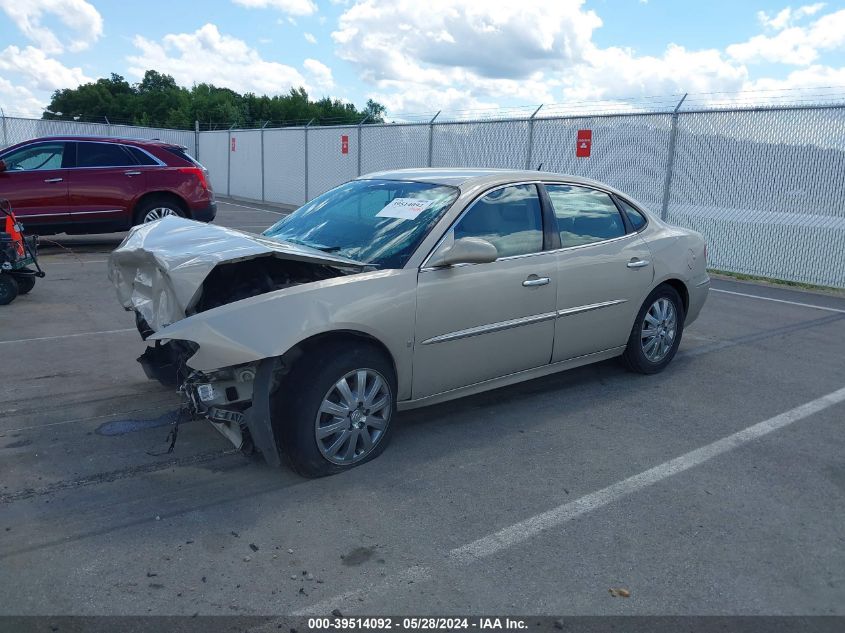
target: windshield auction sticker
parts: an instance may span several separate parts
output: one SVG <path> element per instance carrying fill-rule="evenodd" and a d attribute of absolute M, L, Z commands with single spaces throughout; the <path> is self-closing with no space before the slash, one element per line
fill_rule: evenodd
<path fill-rule="evenodd" d="M 395 198 L 380 211 L 375 215 L 378 217 L 395 218 L 409 220 L 415 220 L 421 212 L 430 207 L 433 201 L 414 198 Z"/>

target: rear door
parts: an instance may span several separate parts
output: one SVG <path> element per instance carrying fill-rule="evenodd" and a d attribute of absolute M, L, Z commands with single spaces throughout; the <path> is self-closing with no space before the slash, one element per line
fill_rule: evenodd
<path fill-rule="evenodd" d="M 19 221 L 31 230 L 67 223 L 68 217 L 68 170 L 63 168 L 72 157 L 67 156 L 68 143 L 60 141 L 34 143 L 5 154 L 2 158 L 6 164 L 6 170 L 0 173 L 0 197 L 8 199 Z"/>
<path fill-rule="evenodd" d="M 654 273 L 649 247 L 625 220 L 609 194 L 589 187 L 547 183 L 546 188 L 553 207 L 562 247 L 558 254 L 557 317 L 553 357 L 554 362 L 594 353 L 625 345 L 636 315 L 651 286 Z"/>
<path fill-rule="evenodd" d="M 133 155 L 122 144 L 110 142 L 80 141 L 76 144 L 76 167 L 72 171 L 68 182 L 69 208 L 72 222 L 118 223 L 128 227 L 131 223 L 131 215 L 134 202 L 144 192 L 146 185 L 145 171 L 141 169 Z"/>

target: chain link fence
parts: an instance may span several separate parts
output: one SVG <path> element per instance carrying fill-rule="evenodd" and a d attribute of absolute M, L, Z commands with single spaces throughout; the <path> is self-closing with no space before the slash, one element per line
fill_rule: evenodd
<path fill-rule="evenodd" d="M 118 124 L 82 122 L 78 121 L 33 119 L 0 116 L 0 149 L 31 139 L 46 136 L 90 136 L 132 138 L 162 141 L 184 146 L 193 152 L 196 152 L 197 136 L 194 131 L 160 128 L 143 127 Z"/>
<path fill-rule="evenodd" d="M 707 238 L 711 268 L 826 286 L 845 287 L 845 105 L 825 106 L 691 110 L 659 113 L 624 113 L 546 117 L 538 113 L 517 119 L 466 121 L 438 121 L 348 126 L 317 126 L 197 132 L 89 123 L 2 118 L 2 146 L 44 135 L 71 134 L 156 138 L 190 147 L 209 171 L 217 194 L 267 202 L 297 205 L 359 175 L 390 169 L 422 167 L 490 167 L 544 170 L 593 178 L 621 189 L 670 222 L 700 231 Z M 589 156 L 576 156 L 576 138 L 586 129 L 592 134 Z"/>

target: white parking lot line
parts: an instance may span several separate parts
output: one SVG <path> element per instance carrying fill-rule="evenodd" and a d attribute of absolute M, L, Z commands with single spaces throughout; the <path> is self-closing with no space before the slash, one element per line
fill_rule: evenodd
<path fill-rule="evenodd" d="M 248 209 L 261 211 L 278 215 L 287 215 L 290 211 L 279 211 L 261 208 L 245 205 L 227 201 L 222 200 L 218 200 L 218 203 Z"/>
<path fill-rule="evenodd" d="M 82 337 L 86 336 L 103 335 L 131 332 L 136 332 L 137 328 L 128 328 L 124 329 L 79 333 L 42 337 L 19 339 L 0 341 L 0 345 L 16 344 L 41 341 L 56 340 L 68 338 Z"/>
<path fill-rule="evenodd" d="M 845 401 L 845 387 L 751 426 L 602 489 L 561 505 L 454 549 L 448 553 L 447 564 L 451 566 L 464 566 L 522 543 L 548 530 L 697 466 L 828 408 Z M 322 601 L 298 611 L 293 615 L 326 615 L 331 608 L 342 608 L 343 604 L 354 605 L 354 600 L 389 589 L 408 577 L 418 576 L 421 581 L 434 575 L 430 568 L 417 565 L 385 578 L 375 585 L 347 592 Z"/>
<path fill-rule="evenodd" d="M 839 313 L 845 313 L 845 309 L 841 309 L 818 305 L 798 302 L 750 294 L 720 289 L 711 288 L 711 292 L 715 292 L 750 298 L 763 300 L 810 308 Z"/>

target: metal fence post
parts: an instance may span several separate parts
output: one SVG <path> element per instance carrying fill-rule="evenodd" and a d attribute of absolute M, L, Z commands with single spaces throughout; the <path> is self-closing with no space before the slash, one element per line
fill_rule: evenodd
<path fill-rule="evenodd" d="M 531 163 L 534 140 L 534 119 L 544 104 L 541 104 L 532 114 L 529 120 L 529 134 L 527 151 L 525 169 L 530 171 L 531 167 Z"/>
<path fill-rule="evenodd" d="M 200 160 L 199 151 L 199 121 L 195 119 L 194 137 L 195 143 L 195 151 L 194 155 L 198 161 Z"/>
<path fill-rule="evenodd" d="M 2 147 L 5 147 L 9 145 L 8 141 L 7 130 L 7 122 L 6 118 L 5 113 L 1 107 L 0 109 L 0 118 L 2 118 L 2 124 L 3 142 Z"/>
<path fill-rule="evenodd" d="M 363 119 L 359 122 L 358 126 L 357 147 L 357 175 L 360 177 L 362 174 L 362 127 L 363 125 L 369 117 L 369 115 L 365 115 Z"/>
<path fill-rule="evenodd" d="M 227 197 L 230 196 L 231 165 L 231 159 L 232 149 L 231 145 L 232 137 L 232 130 L 234 126 L 234 122 L 230 127 L 228 131 L 227 154 Z"/>
<path fill-rule="evenodd" d="M 305 186 L 305 202 L 309 201 L 309 153 L 308 134 L 308 130 L 314 120 L 313 117 L 306 125 L 304 129 L 305 138 L 304 139 L 304 152 L 305 168 L 304 172 Z"/>
<path fill-rule="evenodd" d="M 660 216 L 662 220 L 667 220 L 668 208 L 675 155 L 675 150 L 677 135 L 678 117 L 678 113 L 683 103 L 687 96 L 686 92 L 675 108 L 672 115 L 666 172 L 664 184 L 661 208 Z"/>
<path fill-rule="evenodd" d="M 110 122 L 107 116 L 103 115 L 107 126 L 107 136 L 111 137 L 112 135 Z"/>
<path fill-rule="evenodd" d="M 428 167 L 433 167 L 433 138 L 434 122 L 442 111 L 438 111 L 430 121 L 429 124 L 429 130 L 428 163 Z"/>
<path fill-rule="evenodd" d="M 265 148 L 264 131 L 269 122 L 267 120 L 264 125 L 262 125 L 260 132 L 261 166 L 261 201 L 265 203 Z"/>

